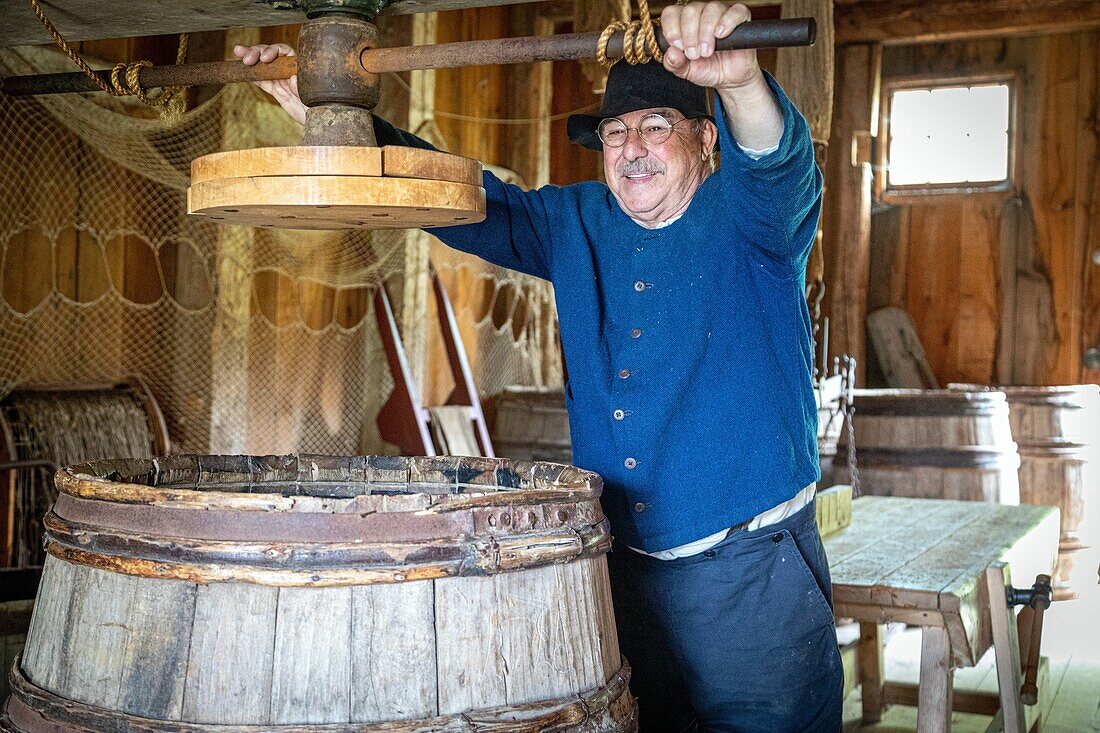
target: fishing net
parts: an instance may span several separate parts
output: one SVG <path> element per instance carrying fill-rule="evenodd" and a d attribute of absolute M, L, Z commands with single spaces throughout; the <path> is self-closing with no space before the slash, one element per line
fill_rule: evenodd
<path fill-rule="evenodd" d="M 440 350 L 427 270 L 430 257 L 451 294 L 480 395 L 485 399 L 511 384 L 560 384 L 561 369 L 550 285 L 448 250 L 423 233 L 400 231 L 310 232 L 213 226 L 185 215 L 190 160 L 215 151 L 295 143 L 301 130 L 252 85 L 230 85 L 173 124 L 105 95 L 59 95 L 20 99 L 0 97 L 0 198 L 0 398 L 28 386 L 111 383 L 138 376 L 148 385 L 162 409 L 175 452 L 264 454 L 299 451 L 338 454 L 386 452 L 374 419 L 393 386 L 372 307 L 374 290 L 385 282 L 391 292 L 411 364 L 427 402 L 449 391 L 448 376 L 431 367 Z M 69 71 L 67 59 L 41 48 L 0 51 L 0 75 Z"/>

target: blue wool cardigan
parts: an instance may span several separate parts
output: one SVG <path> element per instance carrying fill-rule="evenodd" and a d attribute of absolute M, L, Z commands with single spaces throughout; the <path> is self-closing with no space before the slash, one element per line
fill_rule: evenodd
<path fill-rule="evenodd" d="M 654 231 L 640 226 L 623 212 L 605 184 L 594 182 L 524 191 L 486 172 L 487 219 L 481 224 L 430 230 L 447 244 L 498 265 L 552 281 L 569 377 L 566 391 L 575 465 L 599 473 L 605 480 L 603 507 L 618 540 L 652 553 L 708 536 L 792 498 L 800 490 L 818 479 L 815 402 L 812 390 L 811 324 L 804 294 L 805 268 L 820 214 L 822 183 L 806 122 L 771 76 L 767 79 L 783 111 L 784 131 L 777 150 L 755 161 L 737 147 L 716 102 L 722 166 L 702 183 L 681 219 Z M 376 120 L 379 143 L 427 146 L 423 141 Z"/>

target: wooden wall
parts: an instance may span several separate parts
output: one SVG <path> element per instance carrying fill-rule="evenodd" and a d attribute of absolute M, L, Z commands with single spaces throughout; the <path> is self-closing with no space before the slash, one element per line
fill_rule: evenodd
<path fill-rule="evenodd" d="M 413 96 L 410 103 L 426 121 L 422 134 L 449 152 L 478 159 L 485 164 L 502 168 L 505 178 L 516 177 L 529 187 L 547 183 L 549 125 L 536 121 L 547 116 L 551 98 L 549 64 L 506 65 L 435 70 L 429 98 Z M 512 316 L 514 334 L 522 329 L 524 313 L 510 311 L 515 293 L 511 285 L 497 284 L 491 267 L 477 258 L 453 252 L 433 238 L 429 251 L 458 318 L 461 334 L 475 378 L 491 365 L 482 363 L 484 339 L 475 324 L 489 318 L 498 329 Z M 547 26 L 535 7 L 515 6 L 452 11 L 437 14 L 434 37 L 436 43 L 532 35 L 547 31 Z M 425 367 L 422 389 L 426 404 L 442 404 L 454 387 L 437 324 L 437 308 L 433 298 L 428 298 L 421 323 L 425 340 Z"/>
<path fill-rule="evenodd" d="M 591 80 L 584 74 L 580 62 L 554 62 L 553 69 L 551 114 L 557 117 L 551 124 L 550 157 L 550 183 L 562 185 L 591 180 L 603 180 L 603 167 L 601 154 L 571 143 L 567 134 L 567 113 L 586 110 L 585 114 L 594 114 L 603 98 L 593 91 Z M 574 24 L 569 20 L 554 24 L 554 33 L 575 33 Z"/>
<path fill-rule="evenodd" d="M 959 75 L 998 72 L 1019 72 L 1017 164 L 1019 187 L 1009 195 L 934 195 L 921 202 L 878 207 L 872 219 L 868 310 L 894 304 L 910 311 L 938 382 L 1053 384 L 1100 381 L 1100 372 L 1088 372 L 1082 365 L 1082 352 L 1100 336 L 1100 267 L 1090 264 L 1090 253 L 1100 247 L 1100 168 L 1097 158 L 1100 31 L 888 47 L 882 51 L 882 79 L 928 75 Z"/>

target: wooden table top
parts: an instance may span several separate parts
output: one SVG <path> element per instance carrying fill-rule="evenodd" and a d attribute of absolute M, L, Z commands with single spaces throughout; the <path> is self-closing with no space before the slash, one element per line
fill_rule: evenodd
<path fill-rule="evenodd" d="M 1009 506 L 979 502 L 893 497 L 863 496 L 853 502 L 852 525 L 824 539 L 832 578 L 836 615 L 874 622 L 898 621 L 923 626 L 947 627 L 955 661 L 960 666 L 972 666 L 992 643 L 988 612 L 989 600 L 982 573 L 997 560 L 1007 562 L 1015 587 L 1030 587 L 1038 573 L 1050 573 L 1058 551 L 1059 511 L 1054 506 Z"/>

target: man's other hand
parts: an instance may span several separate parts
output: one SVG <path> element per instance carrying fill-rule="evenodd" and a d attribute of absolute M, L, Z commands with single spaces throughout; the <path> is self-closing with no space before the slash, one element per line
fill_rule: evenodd
<path fill-rule="evenodd" d="M 297 74 L 288 79 L 261 81 L 255 82 L 259 87 L 271 95 L 292 118 L 300 123 L 304 124 L 307 109 L 300 99 L 297 86 Z M 280 57 L 296 55 L 295 50 L 284 42 L 268 45 L 262 44 L 251 46 L 236 45 L 232 51 L 246 65 L 250 66 L 260 63 L 269 63 Z"/>

